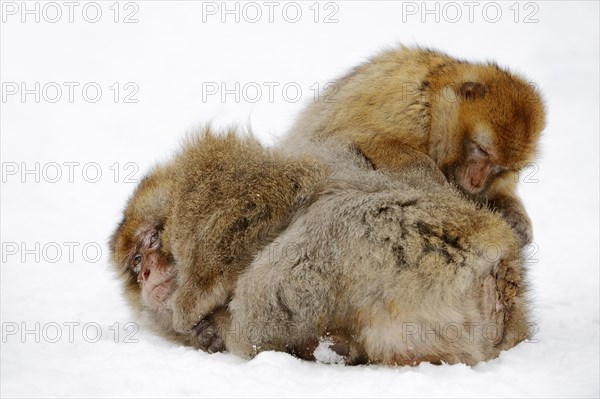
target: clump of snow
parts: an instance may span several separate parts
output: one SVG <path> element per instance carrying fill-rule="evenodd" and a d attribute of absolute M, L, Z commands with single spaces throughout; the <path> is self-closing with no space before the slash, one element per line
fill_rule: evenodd
<path fill-rule="evenodd" d="M 334 342 L 327 338 L 321 338 L 318 345 L 315 350 L 313 354 L 316 361 L 321 363 L 328 364 L 345 364 L 345 358 L 337 353 L 331 349 L 331 346 L 334 345 Z"/>

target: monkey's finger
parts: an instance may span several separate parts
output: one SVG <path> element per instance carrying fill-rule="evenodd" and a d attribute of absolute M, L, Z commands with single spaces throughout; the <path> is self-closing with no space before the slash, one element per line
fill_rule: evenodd
<path fill-rule="evenodd" d="M 202 319 L 202 320 L 192 327 L 192 331 L 199 335 L 212 325 L 210 321 L 206 319 Z"/>
<path fill-rule="evenodd" d="M 216 335 L 216 332 L 211 328 L 210 328 L 199 334 L 197 338 L 200 345 L 204 348 L 209 348 L 211 345 Z"/>
<path fill-rule="evenodd" d="M 209 347 L 208 348 L 208 353 L 214 353 L 221 352 L 225 349 L 224 347 L 224 343 L 222 338 L 218 336 L 214 336 L 212 341 Z"/>

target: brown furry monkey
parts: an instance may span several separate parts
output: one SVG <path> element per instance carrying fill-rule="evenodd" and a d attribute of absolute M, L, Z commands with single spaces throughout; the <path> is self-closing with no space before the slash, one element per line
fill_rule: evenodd
<path fill-rule="evenodd" d="M 431 158 L 446 177 L 477 202 L 487 204 L 503 213 L 506 219 L 519 235 L 522 246 L 532 241 L 531 223 L 515 191 L 519 171 L 533 160 L 539 137 L 546 121 L 543 102 L 537 90 L 520 77 L 493 64 L 481 64 L 462 61 L 433 50 L 401 47 L 379 54 L 328 86 L 317 102 L 311 104 L 304 110 L 291 130 L 283 146 L 290 147 L 307 138 L 337 137 L 351 140 L 377 169 L 399 170 L 406 164 L 422 162 L 424 157 Z"/>
<path fill-rule="evenodd" d="M 275 151 L 267 150 L 251 137 L 241 137 L 232 131 L 222 136 L 214 135 L 208 129 L 189 138 L 182 150 L 168 164 L 158 167 L 141 183 L 128 203 L 121 223 L 110 240 L 114 263 L 123 279 L 126 295 L 135 310 L 156 329 L 167 337 L 211 351 L 222 350 L 222 342 L 212 326 L 206 327 L 200 321 L 227 304 L 233 292 L 238 275 L 252 260 L 256 252 L 273 240 L 303 205 L 309 201 L 316 188 L 326 177 L 326 167 L 310 158 L 284 156 Z"/>

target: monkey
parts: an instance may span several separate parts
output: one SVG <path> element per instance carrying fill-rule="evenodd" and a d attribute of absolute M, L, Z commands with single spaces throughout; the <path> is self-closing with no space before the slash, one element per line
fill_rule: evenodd
<path fill-rule="evenodd" d="M 307 359 L 314 359 L 319 338 L 328 337 L 332 348 L 348 364 L 366 363 L 391 363 L 390 359 L 374 354 L 370 344 L 359 338 L 352 318 L 337 324 L 335 330 L 318 326 L 293 333 L 286 331 L 278 337 L 279 347 L 262 341 L 258 345 L 241 339 L 234 326 L 258 325 L 258 335 L 268 337 L 271 326 L 259 317 L 252 318 L 256 306 L 244 309 L 235 298 L 254 301 L 253 295 L 270 295 L 271 278 L 256 270 L 272 263 L 270 251 L 283 242 L 285 248 L 290 244 L 285 227 L 309 224 L 304 213 L 318 197 L 340 199 L 340 208 L 356 194 L 368 202 L 375 195 L 388 195 L 390 179 L 383 179 L 379 171 L 357 173 L 354 169 L 368 170 L 368 162 L 351 148 L 337 151 L 346 155 L 335 160 L 336 168 L 323 169 L 322 165 L 341 144 L 331 143 L 318 148 L 324 155 L 310 154 L 310 158 L 286 158 L 263 149 L 256 141 L 238 139 L 232 131 L 224 138 L 216 138 L 207 129 L 199 138 L 189 140 L 182 151 L 169 164 L 158 167 L 142 181 L 127 204 L 122 221 L 111 238 L 114 265 L 122 279 L 126 297 L 140 318 L 160 334 L 171 340 L 212 352 L 227 350 L 245 357 L 251 356 L 245 343 L 253 347 L 282 350 Z M 493 323 L 492 343 L 480 350 L 481 338 L 470 357 L 456 354 L 456 350 L 442 358 L 425 345 L 412 355 L 412 361 L 451 361 L 474 362 L 495 356 L 500 349 L 507 349 L 526 337 L 528 333 L 521 331 L 526 320 L 521 279 L 522 270 L 506 255 L 501 262 L 486 262 L 478 259 L 466 262 L 474 268 L 480 263 L 496 265 L 491 273 L 489 267 L 475 277 L 468 306 L 457 305 L 451 314 L 468 313 L 469 319 Z M 196 290 L 189 299 L 194 305 L 208 297 L 214 308 L 192 318 L 192 328 L 180 331 L 175 328 L 174 319 L 179 303 L 174 300 L 183 285 L 191 282 Z M 428 169 L 413 166 L 405 168 L 403 191 L 429 180 L 449 189 L 434 178 L 435 166 Z M 403 250 L 430 246 L 439 239 L 428 237 L 430 228 L 420 224 L 411 232 L 415 241 L 404 245 Z M 322 245 L 354 245 L 353 241 L 343 236 L 326 234 L 306 242 L 306 248 Z M 298 325 L 310 325 L 314 320 L 304 317 L 323 308 L 323 298 L 312 298 L 295 318 Z M 284 215 L 283 209 L 291 204 L 291 212 L 284 216 L 285 222 L 278 226 L 282 219 L 264 217 L 265 212 L 248 213 L 248 203 L 257 201 L 253 193 L 265 194 L 255 207 L 269 210 L 268 215 Z M 183 245 L 207 262 L 198 262 L 189 269 L 182 267 L 187 252 L 176 249 Z M 256 234 L 258 230 L 270 230 L 279 244 L 266 248 L 269 240 Z M 366 302 L 384 288 L 374 283 L 359 302 Z M 216 285 L 234 291 L 225 299 L 214 299 L 222 293 L 212 291 Z M 311 222 L 317 225 L 331 218 L 326 208 Z M 329 264 L 337 268 L 338 261 L 324 257 L 313 260 L 323 266 Z M 414 278 L 415 289 L 428 286 L 432 279 Z M 281 303 L 277 302 L 258 310 L 267 317 Z M 441 273 L 447 267 L 457 267 L 458 261 L 451 258 L 438 268 Z M 356 222 L 356 218 L 341 212 L 338 223 Z M 505 251 L 510 247 L 510 239 L 494 237 Z M 414 300 L 401 294 L 396 298 L 399 307 Z M 227 236 L 233 228 L 242 232 L 234 240 Z M 257 292 L 250 294 L 244 281 L 251 281 Z M 486 316 L 473 316 L 475 304 Z M 397 358 L 404 356 L 396 347 L 389 347 Z M 412 257 L 412 266 L 419 266 L 424 260 Z M 443 205 L 446 192 L 442 190 L 437 202 Z M 380 242 L 372 242 L 370 249 L 377 253 Z M 459 258 L 474 252 L 455 250 Z M 453 282 L 440 278 L 440 284 L 452 287 Z M 366 269 L 363 279 L 372 280 L 374 276 Z M 354 186 L 352 194 L 337 195 Z M 451 206 L 460 202 L 455 198 L 447 203 Z M 247 267 L 262 260 L 259 268 Z M 242 217 L 250 219 L 247 223 L 238 223 Z M 426 212 L 417 215 L 427 221 Z M 320 280 L 303 282 L 311 286 Z M 292 290 L 296 285 L 292 281 L 287 283 Z M 363 263 L 371 263 L 362 253 Z M 342 289 L 333 284 L 332 292 Z M 353 305 L 346 302 L 340 309 Z M 322 179 L 329 172 L 327 183 Z M 397 289 L 388 295 L 399 294 Z M 237 257 L 232 262 L 227 256 Z M 389 293 L 386 285 L 383 294 Z"/>
<path fill-rule="evenodd" d="M 388 365 L 415 365 L 421 362 L 474 364 L 490 359 L 528 337 L 527 283 L 518 238 L 501 216 L 468 200 L 451 184 L 435 179 L 436 171 L 422 165 L 407 167 L 402 174 L 371 170 L 362 165 L 361 154 L 321 142 L 315 145 L 315 153 L 321 153 L 324 161 L 334 159 L 340 167 L 332 172 L 328 183 L 318 196 L 277 238 L 279 251 L 274 257 L 271 249 L 264 249 L 240 276 L 229 309 L 232 316 L 224 338 L 226 348 L 247 359 L 267 350 L 287 351 L 304 347 L 315 357 L 317 342 L 325 343 L 348 364 L 374 363 Z"/>
<path fill-rule="evenodd" d="M 167 164 L 158 166 L 141 182 L 126 206 L 123 218 L 110 240 L 113 263 L 123 282 L 126 297 L 140 319 L 167 338 L 213 352 L 222 350 L 222 341 L 212 332 L 213 327 L 203 328 L 202 319 L 215 313 L 229 301 L 239 272 L 249 264 L 256 251 L 274 238 L 311 196 L 326 175 L 326 166 L 306 157 L 291 157 L 265 148 L 252 136 L 243 137 L 233 128 L 223 135 L 214 134 L 209 126 L 188 137 L 181 149 Z"/>
<path fill-rule="evenodd" d="M 535 158 L 537 143 L 545 124 L 545 108 L 540 92 L 522 78 L 492 63 L 483 64 L 463 61 L 434 50 L 401 46 L 380 53 L 325 87 L 318 100 L 308 105 L 300 114 L 280 145 L 288 148 L 297 146 L 300 141 L 328 137 L 350 140 L 378 169 L 399 170 L 407 164 L 426 162 L 423 158 L 430 158 L 448 180 L 452 182 L 474 201 L 501 212 L 518 235 L 522 246 L 531 242 L 533 238 L 531 222 L 516 192 L 519 171 Z"/>

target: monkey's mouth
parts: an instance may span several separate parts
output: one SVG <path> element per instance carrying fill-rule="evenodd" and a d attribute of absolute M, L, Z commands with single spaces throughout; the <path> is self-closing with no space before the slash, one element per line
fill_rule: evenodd
<path fill-rule="evenodd" d="M 166 289 L 169 293 L 170 294 L 174 289 L 175 281 L 175 277 L 173 276 L 174 277 L 169 277 L 164 279 L 149 287 L 149 293 L 150 295 L 154 295 L 154 293 L 162 288 Z"/>
<path fill-rule="evenodd" d="M 156 305 L 165 303 L 172 295 L 175 290 L 176 286 L 175 276 L 171 276 L 150 285 L 144 291 L 149 302 Z"/>
<path fill-rule="evenodd" d="M 468 164 L 458 168 L 456 171 L 456 179 L 459 186 L 465 193 L 473 195 L 481 193 L 485 188 L 487 184 L 489 172 L 488 168 L 483 169 L 479 168 L 472 164 Z"/>
<path fill-rule="evenodd" d="M 461 185 L 461 187 L 467 194 L 474 195 L 478 194 L 482 192 L 485 186 L 485 184 L 479 185 L 475 185 L 467 183 L 463 185 Z"/>

